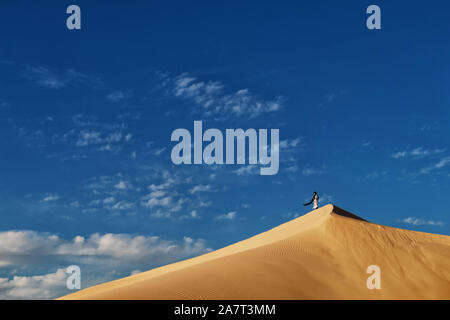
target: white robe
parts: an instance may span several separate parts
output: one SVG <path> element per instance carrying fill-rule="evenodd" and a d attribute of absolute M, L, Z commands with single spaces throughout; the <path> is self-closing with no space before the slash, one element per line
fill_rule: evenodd
<path fill-rule="evenodd" d="M 314 211 L 316 209 L 318 209 L 318 198 L 316 194 L 314 197 L 313 203 L 313 207 Z"/>

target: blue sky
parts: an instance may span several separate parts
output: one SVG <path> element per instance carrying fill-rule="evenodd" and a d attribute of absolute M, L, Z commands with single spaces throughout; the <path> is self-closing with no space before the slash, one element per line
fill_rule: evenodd
<path fill-rule="evenodd" d="M 0 160 L 0 298 L 49 298 L 65 293 L 63 269 L 72 263 L 82 266 L 84 286 L 127 275 L 215 249 L 259 233 L 309 211 L 301 205 L 317 190 L 323 205 L 330 202 L 376 223 L 414 230 L 450 235 L 448 204 L 450 170 L 449 121 L 450 83 L 448 2 L 438 0 L 429 5 L 414 1 L 377 1 L 382 13 L 382 30 L 367 30 L 365 9 L 373 2 L 304 1 L 280 5 L 264 1 L 194 1 L 147 2 L 137 1 L 76 1 L 82 12 L 82 30 L 70 31 L 65 27 L 67 2 L 1 1 L 0 12 L 0 144 L 3 150 Z M 280 170 L 276 176 L 260 176 L 254 166 L 222 165 L 173 166 L 170 157 L 172 131 L 178 128 L 193 130 L 193 120 L 202 120 L 204 128 L 280 128 Z M 205 100 L 220 110 L 207 113 Z M 22 276 L 26 284 L 20 284 L 14 277 Z"/>

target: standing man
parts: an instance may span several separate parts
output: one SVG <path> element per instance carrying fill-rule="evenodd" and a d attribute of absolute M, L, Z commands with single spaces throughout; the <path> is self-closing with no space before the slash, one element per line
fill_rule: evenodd
<path fill-rule="evenodd" d="M 312 202 L 313 204 L 313 210 L 318 209 L 318 201 L 319 197 L 317 193 L 318 192 L 314 192 L 313 194 L 313 198 L 307 203 L 303 205 L 306 206 L 307 206 L 311 204 Z"/>

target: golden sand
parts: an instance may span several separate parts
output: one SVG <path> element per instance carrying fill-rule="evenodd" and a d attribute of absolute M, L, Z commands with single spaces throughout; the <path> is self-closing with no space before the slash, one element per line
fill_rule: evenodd
<path fill-rule="evenodd" d="M 333 205 L 327 205 L 263 233 L 221 249 L 190 259 L 117 280 L 91 287 L 63 297 L 60 299 L 450 299 L 450 237 L 389 227 L 368 222 Z M 366 283 L 369 276 L 366 272 L 369 265 L 378 265 L 381 271 L 381 289 L 368 289 Z"/>

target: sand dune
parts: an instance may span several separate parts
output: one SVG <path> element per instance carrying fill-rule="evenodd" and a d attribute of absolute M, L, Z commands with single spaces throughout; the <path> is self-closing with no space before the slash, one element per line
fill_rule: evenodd
<path fill-rule="evenodd" d="M 450 299 L 450 237 L 388 227 L 368 222 L 333 205 L 327 205 L 268 231 L 224 248 L 198 257 L 172 264 L 118 280 L 91 287 L 66 296 L 61 299 Z M 365 284 L 369 276 L 366 272 L 368 265 L 378 265 L 381 269 L 381 289 L 369 290 Z"/>

